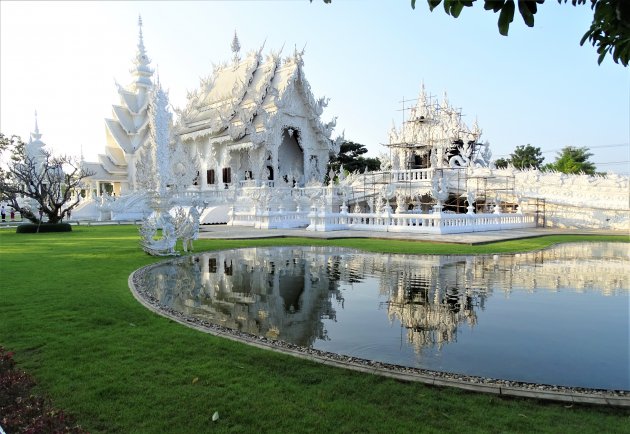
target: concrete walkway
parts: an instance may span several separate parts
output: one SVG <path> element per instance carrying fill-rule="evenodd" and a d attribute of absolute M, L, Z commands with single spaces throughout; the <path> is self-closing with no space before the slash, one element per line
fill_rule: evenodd
<path fill-rule="evenodd" d="M 583 229 L 531 228 L 469 233 L 440 235 L 434 234 L 402 233 L 359 231 L 338 231 L 322 232 L 308 231 L 304 229 L 256 229 L 249 227 L 244 227 L 221 225 L 203 225 L 200 229 L 199 239 L 249 239 L 299 237 L 321 239 L 360 238 L 387 239 L 432 242 L 451 243 L 473 245 L 509 240 L 522 239 L 549 235 L 572 234 L 607 235 L 626 235 L 630 241 L 630 234 L 619 231 L 614 231 Z"/>

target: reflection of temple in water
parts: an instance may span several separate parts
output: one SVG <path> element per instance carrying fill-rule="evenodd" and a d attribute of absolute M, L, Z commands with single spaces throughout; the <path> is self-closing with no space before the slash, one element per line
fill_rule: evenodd
<path fill-rule="evenodd" d="M 281 340 L 309 347 L 315 339 L 325 339 L 327 335 L 321 320 L 336 318 L 332 300 L 343 300 L 336 286 L 334 274 L 328 272 L 330 262 L 339 263 L 332 259 L 334 253 L 328 249 L 320 254 L 309 254 L 301 249 L 288 247 L 272 249 L 242 249 L 231 251 L 210 252 L 156 267 L 149 275 L 151 290 L 160 303 L 188 315 L 233 329 L 256 335 Z M 189 261 L 188 267 L 180 266 Z"/>
<path fill-rule="evenodd" d="M 379 292 L 388 298 L 386 305 L 389 321 L 398 321 L 407 331 L 407 340 L 418 351 L 427 346 L 441 345 L 455 340 L 458 325 L 464 323 L 471 326 L 477 323 L 476 308 L 483 307 L 486 296 L 485 291 L 473 291 L 471 287 L 466 285 L 466 276 L 470 277 L 471 268 L 465 257 L 443 256 L 364 255 L 352 255 L 348 268 L 354 270 L 365 270 L 358 276 L 374 275 L 379 276 Z"/>
<path fill-rule="evenodd" d="M 336 309 L 344 307 L 344 289 L 350 285 L 360 285 L 367 277 L 377 277 L 379 295 L 387 297 L 386 308 L 389 321 L 398 321 L 407 331 L 407 341 L 418 351 L 427 346 L 441 346 L 456 339 L 458 325 L 474 326 L 477 322 L 479 311 L 484 309 L 486 300 L 496 292 L 505 296 L 514 291 L 597 291 L 605 295 L 627 294 L 630 288 L 628 244 L 614 243 L 562 244 L 546 250 L 512 255 L 478 256 L 419 256 L 364 253 L 343 248 L 298 247 L 253 248 L 230 251 L 210 252 L 157 266 L 147 273 L 146 289 L 152 291 L 161 303 L 189 315 L 252 334 L 278 339 L 308 347 L 317 339 L 327 339 L 324 320 L 337 318 L 333 300 L 337 303 Z M 356 286 L 360 290 L 371 290 Z"/>

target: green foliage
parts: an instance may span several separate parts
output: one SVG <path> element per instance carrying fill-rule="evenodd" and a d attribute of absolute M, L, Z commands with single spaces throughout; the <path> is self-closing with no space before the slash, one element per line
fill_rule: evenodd
<path fill-rule="evenodd" d="M 534 168 L 539 169 L 544 160 L 541 153 L 541 149 L 538 147 L 534 147 L 529 144 L 525 146 L 517 146 L 515 150 L 511 155 L 510 162 L 515 168 L 521 169 Z"/>
<path fill-rule="evenodd" d="M 594 163 L 588 160 L 593 154 L 589 152 L 588 147 L 577 147 L 567 146 L 559 152 L 554 163 L 547 164 L 544 168 L 546 170 L 553 170 L 564 173 L 571 174 L 578 174 L 582 173 L 590 175 L 596 174 L 596 167 Z"/>
<path fill-rule="evenodd" d="M 500 158 L 494 161 L 494 163 L 496 168 L 503 169 L 507 168 L 511 160 L 503 158 Z"/>
<path fill-rule="evenodd" d="M 380 160 L 377 158 L 365 158 L 362 155 L 368 152 L 365 146 L 351 141 L 345 141 L 341 144 L 339 153 L 329 161 L 329 169 L 332 168 L 335 172 L 339 172 L 341 165 L 347 172 L 356 172 L 357 170 L 362 172 L 367 168 L 368 171 L 380 170 Z"/>
<path fill-rule="evenodd" d="M 506 159 L 502 158 L 495 161 L 495 166 L 498 168 L 507 168 L 508 164 L 518 169 L 524 169 L 533 168 L 540 169 L 541 165 L 544 160 L 541 153 L 541 149 L 538 147 L 534 147 L 529 144 L 525 146 L 521 145 L 517 146 L 514 152 L 510 154 L 510 158 Z"/>
<path fill-rule="evenodd" d="M 27 233 L 34 233 L 41 232 L 39 233 L 52 232 L 72 232 L 72 226 L 67 223 L 45 223 L 37 224 L 29 223 L 25 223 L 17 226 L 16 233 L 26 234 Z"/>
<path fill-rule="evenodd" d="M 0 344 L 15 351 L 16 363 L 36 379 L 39 392 L 51 397 L 54 405 L 73 415 L 81 425 L 93 433 L 229 433 L 269 433 L 332 432 L 338 433 L 419 432 L 583 432 L 627 432 L 629 410 L 546 403 L 523 399 L 509 399 L 445 388 L 430 387 L 331 367 L 250 346 L 193 330 L 152 313 L 136 301 L 128 288 L 128 275 L 139 267 L 159 261 L 140 251 L 136 226 L 117 225 L 104 227 L 79 226 L 70 234 L 17 235 L 12 232 L 0 231 L 3 258 L 0 262 L 0 275 L 6 278 L 0 296 Z M 557 242 L 588 240 L 627 240 L 627 237 L 557 236 L 509 241 L 479 246 L 368 239 L 319 240 L 292 238 L 257 240 L 197 240 L 196 249 L 208 250 L 271 245 L 338 245 L 382 252 L 443 254 L 504 252 L 541 249 Z M 213 412 L 218 411 L 221 419 L 212 423 Z"/>
<path fill-rule="evenodd" d="M 579 43 L 582 45 L 588 40 L 595 47 L 597 47 L 598 59 L 598 63 L 601 64 L 607 54 L 611 54 L 616 64 L 620 62 L 626 67 L 630 60 L 630 2 L 627 0 L 591 0 L 591 7 L 594 12 L 594 16 L 592 24 Z M 575 4 L 575 0 L 571 1 Z"/>
<path fill-rule="evenodd" d="M 592 23 L 580 42 L 581 46 L 588 40 L 597 49 L 598 57 L 598 63 L 601 64 L 607 54 L 611 54 L 615 62 L 627 66 L 630 61 L 630 0 L 590 0 L 594 15 Z M 501 35 L 507 36 L 510 25 L 513 21 L 516 8 L 515 0 L 484 0 L 484 9 L 495 13 L 499 12 L 498 28 Z M 442 2 L 445 12 L 455 18 L 459 17 L 464 7 L 472 7 L 475 0 L 427 0 L 429 8 L 432 12 Z M 525 24 L 530 27 L 534 26 L 534 16 L 538 11 L 538 5 L 543 4 L 545 0 L 517 0 L 518 10 Z M 570 0 L 572 5 L 585 5 L 587 0 Z M 411 0 L 411 7 L 415 10 L 416 0 Z M 567 3 L 569 0 L 556 0 L 560 3 Z M 322 0 L 326 3 L 331 3 L 332 0 Z"/>

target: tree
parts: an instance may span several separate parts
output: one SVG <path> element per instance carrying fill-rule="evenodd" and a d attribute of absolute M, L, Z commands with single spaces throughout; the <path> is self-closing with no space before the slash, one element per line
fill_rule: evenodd
<path fill-rule="evenodd" d="M 598 57 L 599 65 L 609 53 L 615 62 L 627 66 L 630 61 L 630 0 L 590 0 L 591 8 L 594 13 L 593 20 L 590 27 L 582 37 L 579 45 L 583 45 L 587 40 L 597 49 Z M 534 27 L 534 16 L 537 12 L 538 4 L 542 4 L 545 0 L 484 0 L 484 9 L 499 13 L 498 28 L 501 35 L 507 36 L 517 7 L 520 14 L 526 25 L 530 27 Z M 442 3 L 446 13 L 457 19 L 464 7 L 472 7 L 476 0 L 427 0 L 431 12 Z M 586 4 L 588 0 L 556 0 L 560 3 L 571 2 L 573 6 Z M 411 7 L 415 10 L 416 0 L 411 0 Z M 333 0 L 322 0 L 326 3 L 331 3 Z"/>
<path fill-rule="evenodd" d="M 6 202 L 30 221 L 37 223 L 42 221 L 41 217 L 46 216 L 49 223 L 59 223 L 79 202 L 79 196 L 74 194 L 83 186 L 83 180 L 93 174 L 88 171 L 74 158 L 67 156 L 53 156 L 48 150 L 39 150 L 36 156 L 28 155 L 25 143 L 16 135 L 9 137 L 0 132 L 0 161 L 4 162 L 0 167 L 0 201 Z"/>
<path fill-rule="evenodd" d="M 338 172 L 341 166 L 346 170 L 350 172 L 363 171 L 367 168 L 368 171 L 380 170 L 380 160 L 377 158 L 365 158 L 362 155 L 368 152 L 364 145 L 349 141 L 345 141 L 341 144 L 339 153 L 330 159 L 329 164 L 329 169 L 333 168 L 333 171 Z"/>
<path fill-rule="evenodd" d="M 510 163 L 510 159 L 500 158 L 494 161 L 494 163 L 495 167 L 499 169 L 503 169 L 507 168 Z"/>
<path fill-rule="evenodd" d="M 564 173 L 571 174 L 578 174 L 582 173 L 590 175 L 594 175 L 596 172 L 596 167 L 594 163 L 587 160 L 594 154 L 588 152 L 588 147 L 577 147 L 567 146 L 559 152 L 554 163 L 547 164 L 544 168 L 546 170 L 553 170 Z"/>
<path fill-rule="evenodd" d="M 538 147 L 534 147 L 529 144 L 525 146 L 517 146 L 514 153 L 510 154 L 511 157 L 509 161 L 515 168 L 520 169 L 534 168 L 539 169 L 544 159 L 541 154 L 541 149 Z"/>
<path fill-rule="evenodd" d="M 540 148 L 532 146 L 529 144 L 525 146 L 518 145 L 514 152 L 510 154 L 510 158 L 506 159 L 502 158 L 495 161 L 494 163 L 496 168 L 505 168 L 509 165 L 521 170 L 531 168 L 540 169 L 541 165 L 544 160 L 544 157 L 542 157 Z"/>

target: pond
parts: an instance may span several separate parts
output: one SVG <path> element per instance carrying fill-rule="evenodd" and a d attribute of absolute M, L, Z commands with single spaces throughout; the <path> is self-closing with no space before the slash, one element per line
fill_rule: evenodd
<path fill-rule="evenodd" d="M 630 390 L 629 330 L 630 270 L 629 244 L 621 243 L 577 243 L 558 245 L 545 250 L 527 253 L 486 256 L 457 256 L 377 254 L 336 247 L 264 247 L 202 253 L 158 264 L 147 269 L 140 281 L 140 289 L 155 297 L 161 305 L 193 317 L 247 333 L 326 351 L 400 365 L 461 374 L 562 386 Z"/>

